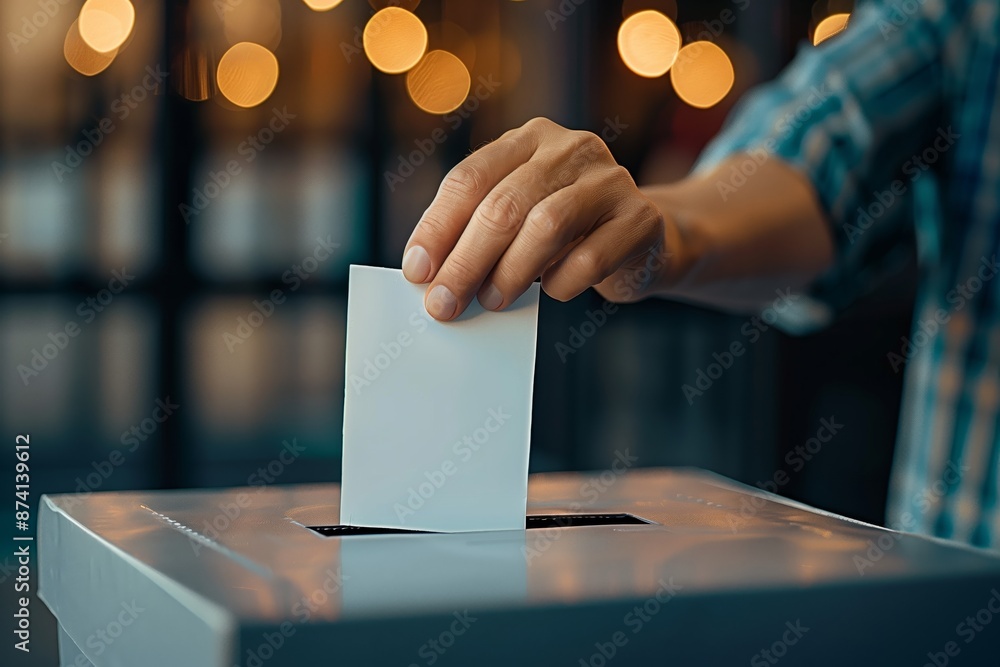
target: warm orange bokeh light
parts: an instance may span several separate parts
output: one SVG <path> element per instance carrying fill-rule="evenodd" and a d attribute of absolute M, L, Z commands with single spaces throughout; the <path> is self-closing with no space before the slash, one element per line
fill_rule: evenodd
<path fill-rule="evenodd" d="M 441 21 L 427 26 L 428 36 L 428 48 L 445 50 L 458 56 L 466 66 L 471 71 L 475 65 L 477 52 L 477 43 L 464 28 L 451 21 Z"/>
<path fill-rule="evenodd" d="M 825 18 L 817 24 L 813 34 L 813 44 L 817 45 L 839 33 L 846 29 L 850 15 L 847 13 L 834 14 Z"/>
<path fill-rule="evenodd" d="M 231 45 L 241 42 L 255 42 L 274 52 L 280 44 L 282 36 L 282 10 L 279 0 L 241 0 L 237 3 L 233 0 L 233 4 L 223 15 L 223 29 L 226 39 Z"/>
<path fill-rule="evenodd" d="M 222 56 L 217 69 L 217 85 L 224 97 L 237 106 L 248 108 L 261 104 L 272 93 L 277 83 L 279 72 L 278 62 L 275 56 L 263 46 L 249 42 L 242 42 L 233 46 Z"/>
<path fill-rule="evenodd" d="M 113 61 L 117 53 L 117 48 L 107 53 L 97 52 L 82 39 L 78 27 L 78 21 L 74 21 L 67 33 L 64 43 L 64 55 L 68 64 L 79 73 L 89 76 L 93 76 L 105 70 Z"/>
<path fill-rule="evenodd" d="M 732 88 L 735 79 L 733 65 L 726 53 L 716 44 L 706 41 L 696 41 L 683 47 L 677 57 L 677 61 L 671 71 L 671 81 L 678 96 L 686 103 L 697 108 L 710 108 L 723 99 Z"/>
<path fill-rule="evenodd" d="M 426 54 L 415 67 L 411 69 L 406 78 L 407 89 L 412 100 L 420 109 L 433 114 L 444 114 L 455 110 L 464 102 L 469 93 L 471 82 L 471 77 L 466 67 L 458 57 L 446 51 L 436 50 Z"/>
<path fill-rule="evenodd" d="M 427 48 L 428 36 L 426 28 L 417 16 L 403 8 L 390 6 L 377 12 L 364 27 L 363 42 L 365 53 L 374 66 L 382 72 L 393 74 L 401 73 L 411 69 L 421 60 Z"/>
<path fill-rule="evenodd" d="M 78 22 L 78 29 L 81 37 L 86 44 L 95 51 L 102 53 L 116 51 L 126 40 L 131 33 L 135 20 L 135 9 L 129 0 L 87 0 L 80 11 Z"/>
<path fill-rule="evenodd" d="M 654 10 L 644 10 L 631 15 L 622 24 L 618 33 L 618 47 L 621 58 L 629 69 L 641 76 L 649 78 L 659 77 L 666 73 L 676 60 L 681 41 L 680 31 L 670 18 Z"/>
<path fill-rule="evenodd" d="M 304 0 L 305 4 L 312 10 L 320 12 L 329 10 L 340 4 L 343 0 Z"/>

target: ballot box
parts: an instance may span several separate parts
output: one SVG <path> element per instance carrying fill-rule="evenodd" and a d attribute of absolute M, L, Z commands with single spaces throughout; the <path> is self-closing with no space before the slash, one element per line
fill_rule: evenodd
<path fill-rule="evenodd" d="M 337 525 L 339 488 L 334 484 L 197 491 L 158 491 L 45 496 L 39 514 L 39 594 L 58 620 L 62 665 L 152 667 L 300 667 L 306 665 L 583 665 L 1000 665 L 1000 560 L 995 555 L 936 540 L 894 532 L 813 509 L 703 471 L 674 469 L 627 471 L 625 463 L 600 474 L 533 475 L 529 483 L 527 530 L 451 533 L 412 533 Z"/>

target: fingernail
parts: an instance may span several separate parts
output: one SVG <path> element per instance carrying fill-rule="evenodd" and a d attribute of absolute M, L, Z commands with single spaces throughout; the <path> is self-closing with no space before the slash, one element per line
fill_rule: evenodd
<path fill-rule="evenodd" d="M 426 282 L 428 279 L 431 267 L 430 259 L 425 249 L 418 245 L 414 245 L 404 255 L 402 262 L 402 272 L 408 281 L 419 284 Z"/>
<path fill-rule="evenodd" d="M 498 309 L 501 305 L 503 301 L 503 296 L 500 291 L 496 288 L 494 284 L 490 283 L 482 290 L 479 296 L 479 302 L 485 309 L 493 311 Z"/>
<path fill-rule="evenodd" d="M 425 303 L 426 311 L 434 318 L 440 320 L 447 320 L 454 316 L 457 306 L 457 300 L 454 294 L 448 288 L 443 285 L 438 285 L 431 290 L 427 296 Z"/>

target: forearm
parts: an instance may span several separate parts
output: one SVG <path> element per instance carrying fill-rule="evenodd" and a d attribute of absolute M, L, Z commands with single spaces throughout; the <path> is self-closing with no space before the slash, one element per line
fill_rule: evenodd
<path fill-rule="evenodd" d="M 665 247 L 673 254 L 654 292 L 660 296 L 701 303 L 733 311 L 753 311 L 774 298 L 776 290 L 802 290 L 833 262 L 833 244 L 827 224 L 812 187 L 802 175 L 776 157 L 765 160 L 741 187 L 729 188 L 732 167 L 748 158 L 738 154 L 706 173 L 689 177 L 675 184 L 645 187 L 640 190 L 662 211 L 665 221 Z M 720 191 L 719 182 L 726 184 L 725 192 Z"/>

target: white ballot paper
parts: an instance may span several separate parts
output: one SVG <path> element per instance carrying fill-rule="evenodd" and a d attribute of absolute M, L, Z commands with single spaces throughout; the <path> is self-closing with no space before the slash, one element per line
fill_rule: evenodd
<path fill-rule="evenodd" d="M 458 319 L 443 324 L 428 316 L 422 302 L 426 286 L 410 284 L 399 270 L 355 265 L 350 266 L 340 523 L 350 525 L 448 532 L 525 529 L 530 424 L 540 285 L 536 284 L 502 313 L 487 311 L 475 300 Z"/>

